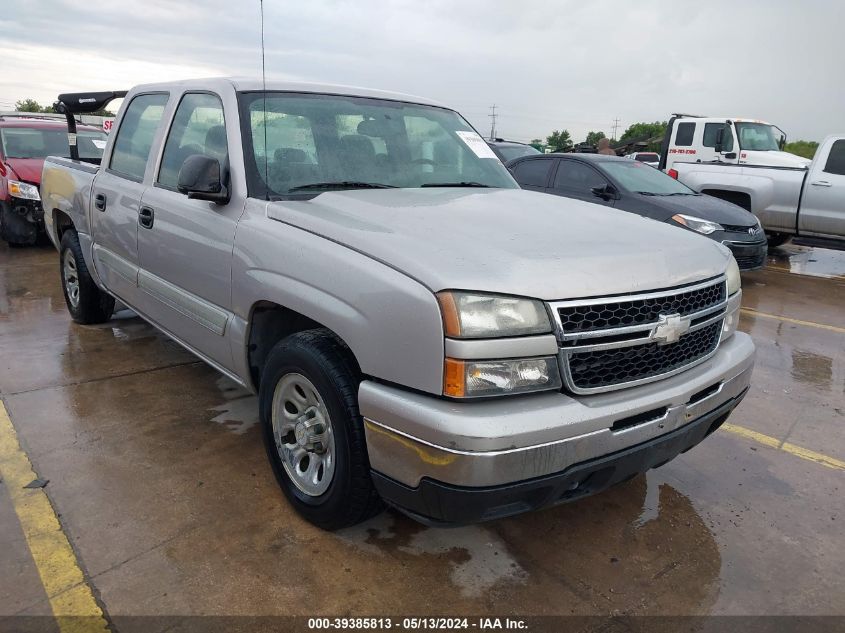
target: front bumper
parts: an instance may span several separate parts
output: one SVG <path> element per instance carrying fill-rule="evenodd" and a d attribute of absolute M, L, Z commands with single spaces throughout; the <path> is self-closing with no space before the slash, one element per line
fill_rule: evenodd
<path fill-rule="evenodd" d="M 753 242 L 733 241 L 723 241 L 722 243 L 729 248 L 734 256 L 741 271 L 746 272 L 759 269 L 765 265 L 767 254 L 767 243 L 765 239 L 762 241 Z"/>
<path fill-rule="evenodd" d="M 645 385 L 597 395 L 574 397 L 560 392 L 474 402 L 455 402 L 426 396 L 367 381 L 361 384 L 359 399 L 365 427 L 369 457 L 375 483 L 386 500 L 406 510 L 439 521 L 454 522 L 430 500 L 434 490 L 462 489 L 461 494 L 489 495 L 484 489 L 533 490 L 533 483 L 526 489 L 522 484 L 550 477 L 569 477 L 575 466 L 593 463 L 638 447 L 645 447 L 705 419 L 712 421 L 735 406 L 749 387 L 755 348 L 747 335 L 737 331 L 708 361 L 672 377 Z M 626 477 L 663 462 L 702 440 L 709 428 L 683 437 L 695 440 L 674 453 L 664 451 L 656 461 L 647 455 L 649 448 L 638 459 L 643 468 L 631 472 L 627 465 L 617 468 Z M 512 505 L 512 511 L 499 509 L 495 517 L 539 507 L 533 491 L 523 505 Z M 453 519 L 462 522 L 493 518 L 488 508 L 479 515 L 476 507 L 473 517 Z M 605 487 L 592 484 L 581 489 L 589 494 Z M 607 486 L 621 480 L 616 475 L 607 477 Z M 540 505 L 554 501 L 547 495 Z M 515 503 L 508 492 L 508 507 Z"/>

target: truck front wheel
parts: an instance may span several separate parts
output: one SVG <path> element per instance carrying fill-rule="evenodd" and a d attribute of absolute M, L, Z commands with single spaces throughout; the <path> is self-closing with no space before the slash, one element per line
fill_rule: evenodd
<path fill-rule="evenodd" d="M 77 233 L 70 229 L 63 233 L 60 244 L 60 272 L 63 292 L 68 309 L 74 321 L 81 324 L 94 324 L 106 322 L 110 319 L 114 310 L 115 299 L 99 289 L 90 275 L 83 257 Z"/>
<path fill-rule="evenodd" d="M 292 334 L 276 344 L 269 354 L 262 372 L 259 394 L 259 407 L 265 445 L 274 473 L 287 499 L 305 519 L 326 530 L 335 530 L 358 523 L 378 513 L 383 506 L 371 480 L 362 419 L 358 409 L 357 394 L 360 377 L 350 352 L 331 332 L 320 328 Z"/>
<path fill-rule="evenodd" d="M 784 244 L 792 238 L 792 235 L 784 233 L 768 233 L 766 234 L 768 246 L 773 248 L 780 246 Z"/>

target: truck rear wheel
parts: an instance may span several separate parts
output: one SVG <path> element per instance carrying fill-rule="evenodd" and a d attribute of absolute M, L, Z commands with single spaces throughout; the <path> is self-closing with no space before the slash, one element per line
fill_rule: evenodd
<path fill-rule="evenodd" d="M 378 513 L 383 506 L 371 480 L 362 419 L 358 408 L 357 395 L 360 376 L 349 351 L 329 330 L 315 329 L 293 334 L 276 344 L 269 354 L 262 373 L 259 395 L 260 414 L 265 445 L 275 476 L 287 499 L 305 519 L 323 529 L 334 530 L 354 525 Z"/>
<path fill-rule="evenodd" d="M 766 236 L 769 247 L 776 247 L 780 246 L 784 244 L 792 238 L 792 235 L 784 233 L 767 233 Z"/>
<path fill-rule="evenodd" d="M 63 292 L 68 309 L 74 321 L 81 324 L 94 324 L 106 322 L 110 319 L 114 310 L 115 299 L 99 289 L 91 277 L 83 256 L 77 233 L 73 230 L 66 230 L 62 236 L 60 244 L 60 272 Z"/>

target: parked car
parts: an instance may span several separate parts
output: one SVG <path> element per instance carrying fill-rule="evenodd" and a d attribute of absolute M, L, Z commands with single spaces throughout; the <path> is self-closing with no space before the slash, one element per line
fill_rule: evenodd
<path fill-rule="evenodd" d="M 33 244 L 44 229 L 43 213 L 39 193 L 39 188 L 44 160 L 48 155 L 69 156 L 67 130 L 63 121 L 31 115 L 0 115 L 0 238 L 11 244 Z M 107 136 L 95 127 L 79 126 L 78 143 L 82 157 L 101 157 Z"/>
<path fill-rule="evenodd" d="M 230 79 L 206 79 L 135 87 L 125 98 L 99 168 L 84 162 L 50 157 L 41 183 L 49 233 L 59 251 L 61 282 L 70 314 L 79 324 L 108 321 L 116 298 L 234 381 L 258 393 L 261 425 L 269 459 L 285 496 L 304 517 L 327 530 L 351 525 L 379 511 L 383 500 L 423 522 L 456 524 L 492 519 L 584 497 L 672 459 L 718 428 L 747 392 L 755 354 L 750 337 L 736 330 L 742 293 L 736 261 L 722 245 L 612 209 L 522 190 L 476 131 L 455 111 L 424 98 L 346 87 Z M 66 107 L 105 107 L 108 95 L 59 95 Z"/>
<path fill-rule="evenodd" d="M 641 162 L 606 155 L 574 154 L 549 154 L 541 156 L 523 158 L 508 163 L 508 167 L 523 188 L 586 201 L 627 211 L 689 230 L 706 236 L 730 248 L 741 270 L 756 270 L 764 265 L 767 252 L 766 238 L 755 216 L 742 208 L 723 200 L 699 194 L 666 174 Z"/>
<path fill-rule="evenodd" d="M 488 144 L 503 164 L 522 156 L 541 154 L 541 152 L 534 147 L 530 145 L 513 141 L 507 141 L 497 137 L 496 139 L 488 141 Z"/>
<path fill-rule="evenodd" d="M 660 158 L 659 154 L 655 152 L 633 152 L 635 153 L 628 154 L 624 157 L 640 162 L 643 162 L 652 167 L 658 167 Z"/>
<path fill-rule="evenodd" d="M 692 115 L 675 114 L 669 119 L 661 151 L 660 169 L 669 169 L 678 161 L 712 162 L 716 161 L 729 164 L 803 168 L 810 164 L 808 159 L 783 151 L 786 141 L 786 134 L 777 126 L 758 119 L 748 119 L 732 117 L 704 117 Z"/>
<path fill-rule="evenodd" d="M 734 164 L 719 162 L 674 162 L 668 174 L 697 191 L 730 201 L 754 213 L 759 219 L 768 237 L 770 246 L 777 246 L 796 236 L 811 239 L 817 244 L 845 248 L 845 135 L 833 135 L 827 137 L 819 146 L 813 159 L 808 165 L 795 167 Z"/>

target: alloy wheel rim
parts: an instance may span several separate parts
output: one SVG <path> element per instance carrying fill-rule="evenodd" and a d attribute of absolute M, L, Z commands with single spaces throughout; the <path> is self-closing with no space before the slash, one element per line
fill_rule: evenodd
<path fill-rule="evenodd" d="M 78 307 L 80 295 L 80 286 L 76 262 L 72 251 L 66 250 L 63 259 L 63 269 L 64 283 L 66 294 L 71 304 L 74 308 Z"/>
<path fill-rule="evenodd" d="M 312 382 L 302 374 L 292 373 L 286 375 L 278 382 L 274 391 L 272 410 L 272 426 L 274 442 L 278 456 L 290 480 L 305 496 L 316 497 L 325 493 L 331 483 L 335 468 L 335 448 L 331 420 L 322 397 Z"/>

